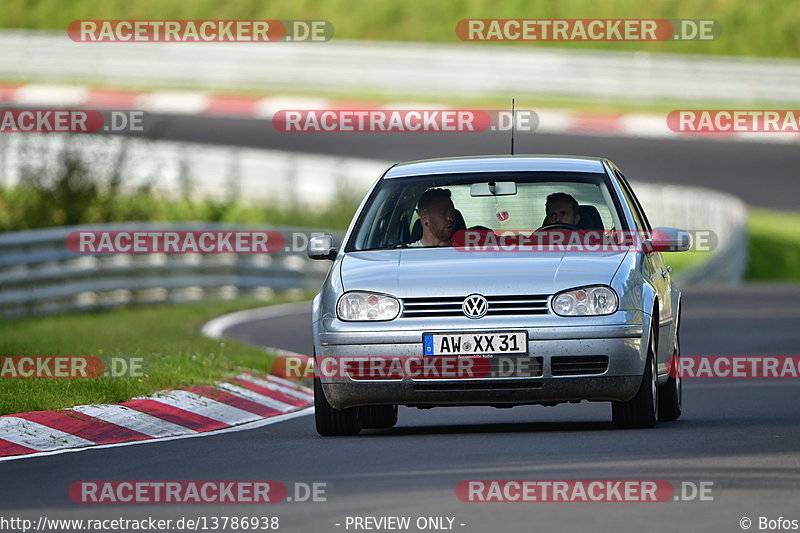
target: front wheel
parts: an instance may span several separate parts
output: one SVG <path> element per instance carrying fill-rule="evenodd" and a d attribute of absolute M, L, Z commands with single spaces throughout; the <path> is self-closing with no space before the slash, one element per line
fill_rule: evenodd
<path fill-rule="evenodd" d="M 679 342 L 676 342 L 674 353 L 671 363 L 668 369 L 670 374 L 667 381 L 659 390 L 659 420 L 666 421 L 673 421 L 678 419 L 682 413 L 682 382 L 680 374 L 679 358 L 680 354 Z"/>
<path fill-rule="evenodd" d="M 314 399 L 316 428 L 318 433 L 322 436 L 336 436 L 355 435 L 359 433 L 361 429 L 361 420 L 359 408 L 351 408 L 339 410 L 331 406 L 324 394 L 319 377 L 314 379 Z"/>
<path fill-rule="evenodd" d="M 656 348 L 655 331 L 651 328 L 646 365 L 643 378 L 637 393 L 631 400 L 622 402 L 612 402 L 612 416 L 614 424 L 620 428 L 650 428 L 655 426 L 658 420 L 659 408 L 659 396 L 657 384 Z"/>

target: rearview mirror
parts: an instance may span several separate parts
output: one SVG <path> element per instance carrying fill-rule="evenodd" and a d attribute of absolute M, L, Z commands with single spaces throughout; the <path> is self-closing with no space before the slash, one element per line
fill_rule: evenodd
<path fill-rule="evenodd" d="M 472 197 L 495 196 L 502 196 L 515 195 L 517 192 L 516 182 L 485 182 L 483 183 L 472 183 L 470 190 L 470 194 Z"/>
<path fill-rule="evenodd" d="M 334 238 L 330 235 L 319 235 L 311 238 L 308 245 L 307 252 L 308 257 L 315 260 L 332 260 L 338 255 L 338 249 L 334 247 Z"/>

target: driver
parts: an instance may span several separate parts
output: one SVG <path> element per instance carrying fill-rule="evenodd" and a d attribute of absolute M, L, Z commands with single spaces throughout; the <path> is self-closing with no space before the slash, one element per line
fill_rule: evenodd
<path fill-rule="evenodd" d="M 542 228 L 554 224 L 566 224 L 576 226 L 580 222 L 579 205 L 573 196 L 562 192 L 558 192 L 549 195 L 546 200 L 546 215 Z"/>
<path fill-rule="evenodd" d="M 418 211 L 422 228 L 422 236 L 420 240 L 410 244 L 411 247 L 431 247 L 450 246 L 452 236 L 455 230 L 456 211 L 451 198 L 451 191 L 447 189 L 435 188 L 424 191 L 418 202 Z"/>

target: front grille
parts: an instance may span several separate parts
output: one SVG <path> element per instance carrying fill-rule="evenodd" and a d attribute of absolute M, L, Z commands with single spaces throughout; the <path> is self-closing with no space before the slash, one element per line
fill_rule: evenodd
<path fill-rule="evenodd" d="M 608 356 L 556 356 L 551 358 L 551 376 L 558 376 L 577 375 L 592 374 L 601 374 L 607 371 L 609 362 Z"/>
<path fill-rule="evenodd" d="M 488 303 L 488 310 L 485 316 L 534 315 L 541 315 L 548 314 L 548 303 L 549 295 L 511 295 L 507 296 L 485 296 Z M 462 304 L 466 296 L 456 296 L 454 297 L 431 297 L 409 298 L 403 299 L 403 318 L 434 317 L 463 317 Z"/>

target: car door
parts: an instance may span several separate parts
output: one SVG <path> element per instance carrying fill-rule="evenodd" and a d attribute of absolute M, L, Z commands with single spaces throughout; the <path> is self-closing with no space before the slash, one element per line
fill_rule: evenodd
<path fill-rule="evenodd" d="M 672 337 L 673 308 L 670 273 L 660 252 L 650 252 L 644 254 L 644 274 L 654 287 L 658 295 L 659 303 L 659 314 L 658 318 L 659 338 L 665 341 L 658 344 L 658 353 L 657 357 L 660 373 L 666 372 L 666 362 L 672 355 L 672 345 L 667 340 Z M 637 226 L 637 230 L 647 235 L 652 235 L 652 228 L 646 215 L 632 189 L 625 178 L 618 169 L 614 169 L 622 186 L 623 191 L 630 206 Z"/>

